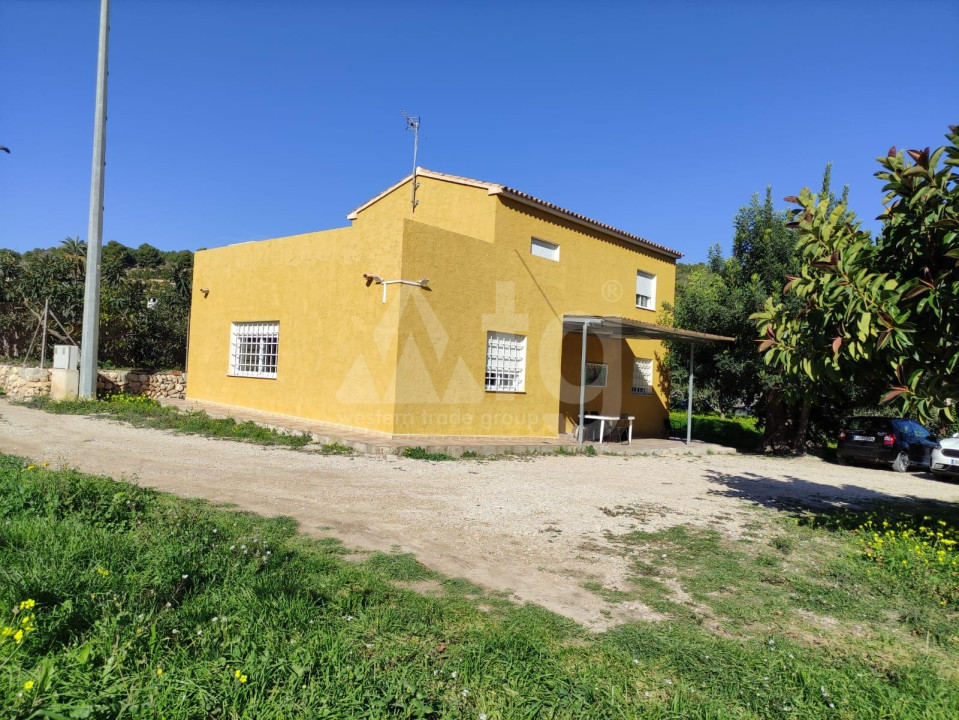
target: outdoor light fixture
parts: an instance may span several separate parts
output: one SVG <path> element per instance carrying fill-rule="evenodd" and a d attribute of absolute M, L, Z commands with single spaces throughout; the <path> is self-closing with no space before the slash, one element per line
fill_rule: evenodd
<path fill-rule="evenodd" d="M 383 296 L 382 303 L 386 304 L 386 296 L 387 286 L 391 284 L 401 284 L 419 287 L 424 290 L 433 291 L 429 286 L 429 279 L 425 278 L 419 281 L 399 280 L 384 280 L 379 276 L 366 273 L 363 277 L 368 288 L 371 284 L 383 285 Z"/>
<path fill-rule="evenodd" d="M 200 288 L 200 292 L 203 293 L 204 297 L 206 298 L 211 290 L 208 288 Z"/>

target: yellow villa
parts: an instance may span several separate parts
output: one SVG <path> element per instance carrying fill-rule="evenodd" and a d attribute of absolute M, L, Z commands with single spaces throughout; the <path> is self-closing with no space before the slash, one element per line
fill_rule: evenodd
<path fill-rule="evenodd" d="M 673 301 L 677 252 L 505 186 L 419 169 L 348 214 L 349 227 L 199 251 L 195 260 L 186 397 L 305 418 L 395 436 L 502 436 L 533 439 L 597 433 L 591 419 L 629 417 L 635 436 L 660 436 L 667 416 L 668 380 L 662 371 L 665 338 L 695 343 L 721 339 L 657 325 L 661 303 Z"/>

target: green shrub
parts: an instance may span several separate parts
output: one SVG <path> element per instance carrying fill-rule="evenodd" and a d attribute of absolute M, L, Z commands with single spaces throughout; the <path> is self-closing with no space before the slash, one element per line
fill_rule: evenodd
<path fill-rule="evenodd" d="M 692 419 L 692 437 L 697 440 L 732 447 L 742 451 L 756 451 L 762 448 L 763 432 L 756 427 L 757 419 L 749 416 L 731 416 L 723 418 L 717 415 L 694 415 Z M 687 426 L 687 418 L 685 412 L 670 412 L 671 434 L 685 438 Z"/>

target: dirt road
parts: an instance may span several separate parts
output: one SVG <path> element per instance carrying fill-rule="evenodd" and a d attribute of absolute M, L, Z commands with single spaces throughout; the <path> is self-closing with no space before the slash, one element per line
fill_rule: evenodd
<path fill-rule="evenodd" d="M 653 530 L 682 523 L 708 525 L 736 535 L 756 505 L 776 508 L 796 502 L 842 503 L 914 497 L 959 502 L 959 485 L 936 481 L 923 474 L 901 474 L 875 468 L 841 467 L 814 459 L 773 459 L 746 456 L 566 457 L 434 463 L 395 457 L 363 456 L 339 457 L 142 429 L 99 419 L 49 414 L 0 401 L 0 451 L 79 470 L 126 479 L 186 497 L 200 497 L 268 515 L 286 514 L 298 520 L 303 531 L 318 536 L 334 536 L 355 549 L 411 552 L 431 568 L 543 606 L 597 629 L 622 620 L 656 617 L 642 605 L 622 603 L 612 607 L 582 585 L 591 580 L 612 588 L 625 585 L 629 564 L 606 539 L 606 533 L 620 534 L 634 528 Z"/>

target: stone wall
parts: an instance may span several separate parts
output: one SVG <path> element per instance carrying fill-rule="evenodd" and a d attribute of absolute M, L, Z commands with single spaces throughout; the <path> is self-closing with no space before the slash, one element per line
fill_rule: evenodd
<path fill-rule="evenodd" d="M 150 372 L 135 370 L 101 370 L 98 374 L 97 388 L 99 392 L 121 392 L 129 394 L 144 395 L 154 398 L 166 397 L 173 398 L 183 398 L 185 394 L 186 374 L 180 371 Z M 0 388 L 10 397 L 23 398 L 50 394 L 50 369 L 24 368 L 18 365 L 0 364 Z"/>
<path fill-rule="evenodd" d="M 24 368 L 19 365 L 0 364 L 0 389 L 8 396 L 20 398 L 26 398 L 50 394 L 50 369 Z"/>
<path fill-rule="evenodd" d="M 97 384 L 98 392 L 113 392 L 137 395 L 144 395 L 154 398 L 166 397 L 171 398 L 185 398 L 186 373 L 180 371 L 150 372 L 135 370 L 99 370 Z"/>

